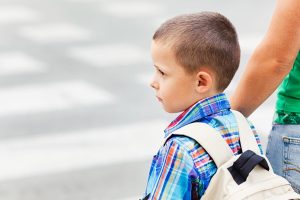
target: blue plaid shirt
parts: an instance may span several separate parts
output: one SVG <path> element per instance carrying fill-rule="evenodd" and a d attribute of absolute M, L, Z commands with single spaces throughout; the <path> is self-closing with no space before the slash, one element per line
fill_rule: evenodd
<path fill-rule="evenodd" d="M 190 138 L 182 136 L 173 136 L 159 150 L 157 154 L 153 158 L 147 184 L 145 195 L 148 199 L 160 199 L 169 200 L 182 199 L 186 200 L 195 199 L 200 199 L 204 193 L 208 186 L 212 177 L 217 172 L 217 167 L 207 152 L 194 140 Z M 209 124 L 219 132 L 230 147 L 235 155 L 241 153 L 237 123 L 233 114 L 230 110 L 230 105 L 224 93 L 212 97 L 201 100 L 186 110 L 175 119 L 165 130 L 165 138 L 174 131 L 186 125 L 196 121 Z M 259 146 L 262 153 L 261 145 L 257 134 L 252 124 L 250 124 Z"/>

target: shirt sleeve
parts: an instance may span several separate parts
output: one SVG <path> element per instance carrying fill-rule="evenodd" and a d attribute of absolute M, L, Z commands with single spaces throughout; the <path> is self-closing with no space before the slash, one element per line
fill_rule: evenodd
<path fill-rule="evenodd" d="M 189 176 L 190 173 L 193 169 L 194 164 L 192 158 L 189 154 L 188 151 L 173 138 L 171 138 L 159 151 L 153 161 L 148 180 L 146 195 L 148 194 L 150 199 L 156 200 L 161 199 L 167 200 L 176 199 L 191 199 L 191 184 Z"/>
<path fill-rule="evenodd" d="M 248 120 L 247 119 L 249 126 L 250 124 L 250 127 L 254 134 L 255 138 L 260 150 L 260 153 L 263 154 L 263 151 L 259 135 L 256 130 L 253 124 Z"/>

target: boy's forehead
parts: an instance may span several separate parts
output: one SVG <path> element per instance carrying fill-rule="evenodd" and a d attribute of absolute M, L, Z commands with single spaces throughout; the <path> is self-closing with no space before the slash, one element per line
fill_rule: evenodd
<path fill-rule="evenodd" d="M 177 69 L 179 66 L 173 52 L 170 47 L 169 47 L 164 44 L 159 42 L 153 41 L 152 44 L 151 49 L 151 53 L 154 66 L 154 67 L 168 71 L 172 70 L 172 71 Z"/>
<path fill-rule="evenodd" d="M 151 43 L 152 45 L 156 44 L 154 45 L 160 46 L 165 48 L 169 48 L 171 49 L 174 43 L 171 39 L 155 39 L 155 40 L 153 39 Z"/>
<path fill-rule="evenodd" d="M 171 44 L 169 43 L 163 42 L 165 41 L 160 41 L 152 40 L 151 47 L 151 52 L 152 54 L 157 53 L 164 53 L 164 54 L 166 53 L 170 55 L 171 56 L 175 56 L 175 53 L 173 49 Z"/>

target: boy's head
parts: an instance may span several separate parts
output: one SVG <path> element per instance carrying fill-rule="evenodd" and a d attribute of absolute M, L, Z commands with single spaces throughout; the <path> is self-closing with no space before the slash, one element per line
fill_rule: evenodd
<path fill-rule="evenodd" d="M 238 68 L 240 57 L 240 49 L 236 32 L 233 26 L 228 19 L 218 13 L 210 12 L 203 12 L 199 13 L 178 16 L 171 19 L 162 24 L 154 34 L 152 44 L 152 56 L 156 70 L 156 73 L 152 82 L 151 86 L 156 90 L 158 98 L 162 103 L 167 112 L 179 112 L 184 110 L 193 104 L 202 99 L 224 91 L 229 84 Z"/>

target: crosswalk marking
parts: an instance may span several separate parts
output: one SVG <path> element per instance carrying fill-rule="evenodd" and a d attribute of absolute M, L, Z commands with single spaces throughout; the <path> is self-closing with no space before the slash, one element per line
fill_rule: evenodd
<path fill-rule="evenodd" d="M 3 52 L 5 53 L 0 53 L 0 75 L 9 75 L 25 73 L 31 73 L 45 71 L 46 69 L 45 65 L 39 61 L 38 61 L 30 56 L 22 52 Z"/>
<path fill-rule="evenodd" d="M 161 6 L 163 5 L 156 4 L 152 2 L 140 1 L 121 1 L 117 2 L 106 2 L 102 4 L 101 4 L 100 8 L 102 12 L 110 14 L 117 17 L 129 17 L 146 16 L 155 16 L 155 15 L 163 13 L 165 11 L 164 7 Z"/>
<path fill-rule="evenodd" d="M 91 36 L 91 32 L 79 26 L 73 24 L 67 23 L 54 23 L 56 24 L 51 24 L 33 25 L 24 27 L 20 30 L 20 34 L 24 37 L 25 37 L 37 42 L 44 43 L 63 42 L 63 43 L 76 41 L 81 40 L 85 40 L 89 39 Z"/>
<path fill-rule="evenodd" d="M 250 35 L 239 34 L 242 48 L 242 58 L 247 59 L 257 44 L 261 29 L 268 26 L 268 19 L 274 6 L 273 1 L 259 4 L 265 9 L 256 9 L 257 14 L 242 17 L 238 16 L 244 8 L 240 7 L 235 14 L 231 14 L 230 3 L 218 6 L 210 1 L 198 1 L 192 4 L 172 5 L 170 1 L 106 0 L 72 0 L 50 1 L 2 0 L 0 4 L 0 93 L 0 130 L 2 134 L 0 142 L 0 200 L 24 200 L 101 199 L 136 200 L 142 197 L 148 171 L 152 154 L 148 147 L 157 151 L 156 143 L 161 144 L 162 131 L 168 123 L 162 120 L 152 121 L 155 111 L 151 110 L 139 120 L 152 120 L 139 123 L 133 121 L 133 113 L 142 114 L 136 110 L 141 106 L 147 107 L 151 97 L 155 102 L 155 96 L 149 85 L 151 64 L 149 42 L 154 32 L 161 23 L 180 12 L 196 10 L 197 5 L 202 10 L 213 9 L 228 13 L 233 20 L 241 25 L 241 30 Z M 78 111 L 95 116 L 106 115 L 105 120 L 100 119 L 98 129 L 86 130 L 88 124 L 84 121 L 80 124 L 75 125 L 79 130 L 73 129 L 74 123 L 85 116 L 63 117 L 71 114 Z M 108 74 L 122 73 L 122 81 L 127 79 L 130 83 L 122 86 L 126 96 L 125 100 L 117 97 L 112 89 L 115 85 L 103 83 L 103 78 L 109 82 L 110 77 L 102 77 Z M 260 107 L 253 121 L 259 130 L 269 129 L 271 120 L 264 117 L 273 111 L 268 108 Z M 118 121 L 107 123 L 115 115 L 103 108 L 112 107 L 118 112 L 129 111 L 124 118 L 134 124 L 124 125 Z M 89 70 L 93 67 L 99 67 L 101 81 L 89 83 L 94 70 Z M 134 97 L 135 86 L 142 97 L 136 99 L 140 105 L 126 108 Z M 245 25 L 244 21 L 253 19 L 261 13 L 265 14 L 254 24 Z M 60 120 L 61 125 L 57 126 L 57 119 L 45 126 L 46 122 L 58 115 L 65 120 Z M 76 65 L 73 72 L 66 71 L 65 65 Z M 116 140 L 121 149 L 110 152 Z M 140 155 L 127 156 L 135 147 Z M 47 130 L 36 135 L 37 131 L 51 127 L 56 133 Z M 115 174 L 116 169 L 126 172 L 122 177 Z M 125 139 L 131 139 L 130 132 L 139 138 L 130 142 Z M 243 4 L 253 10 L 250 1 Z M 229 93 L 235 88 L 236 82 L 229 89 Z M 90 45 L 102 48 L 88 49 Z M 155 105 L 159 110 L 161 105 L 157 101 Z M 124 158 L 116 153 L 125 152 Z M 112 157 L 108 160 L 105 156 L 111 153 Z M 128 187 L 121 186 L 125 181 Z M 126 191 L 131 186 L 132 192 Z M 134 75 L 145 72 L 138 77 Z M 158 128 L 152 132 L 150 128 Z M 140 131 L 147 134 L 140 135 Z M 116 46 L 122 42 L 127 43 Z M 83 79 L 77 80 L 82 75 Z M 15 137 L 5 137 L 10 135 Z M 141 145 L 136 147 L 136 143 Z"/>
<path fill-rule="evenodd" d="M 8 5 L 3 5 L 1 6 L 0 7 L 0 24 L 21 23 L 20 22 L 24 23 L 27 22 L 33 22 L 41 19 L 36 11 L 24 6 Z"/>
<path fill-rule="evenodd" d="M 151 159 L 151 155 L 155 153 L 161 143 L 163 135 L 163 130 L 167 123 L 160 120 L 156 120 L 109 128 L 102 128 L 75 132 L 50 134 L 37 137 L 28 137 L 21 139 L 13 139 L 0 141 L 0 181 L 51 173 L 66 171 L 88 167 L 108 165 L 115 163 L 121 163 L 125 161 Z"/>
<path fill-rule="evenodd" d="M 139 47 L 134 45 L 124 44 L 113 44 L 111 45 L 101 45 L 81 47 L 77 47 L 70 49 L 70 56 L 83 61 L 91 64 L 97 67 L 106 67 L 114 65 L 120 66 L 142 62 L 150 62 L 150 53 L 147 51 Z"/>
<path fill-rule="evenodd" d="M 0 116 L 20 114 L 26 114 L 30 113 L 46 111 L 69 108 L 73 106 L 96 104 L 112 103 L 114 99 L 112 95 L 104 90 L 98 88 L 83 81 L 79 80 L 72 81 L 65 81 L 53 83 L 28 85 L 13 87 L 4 88 L 0 88 Z"/>

